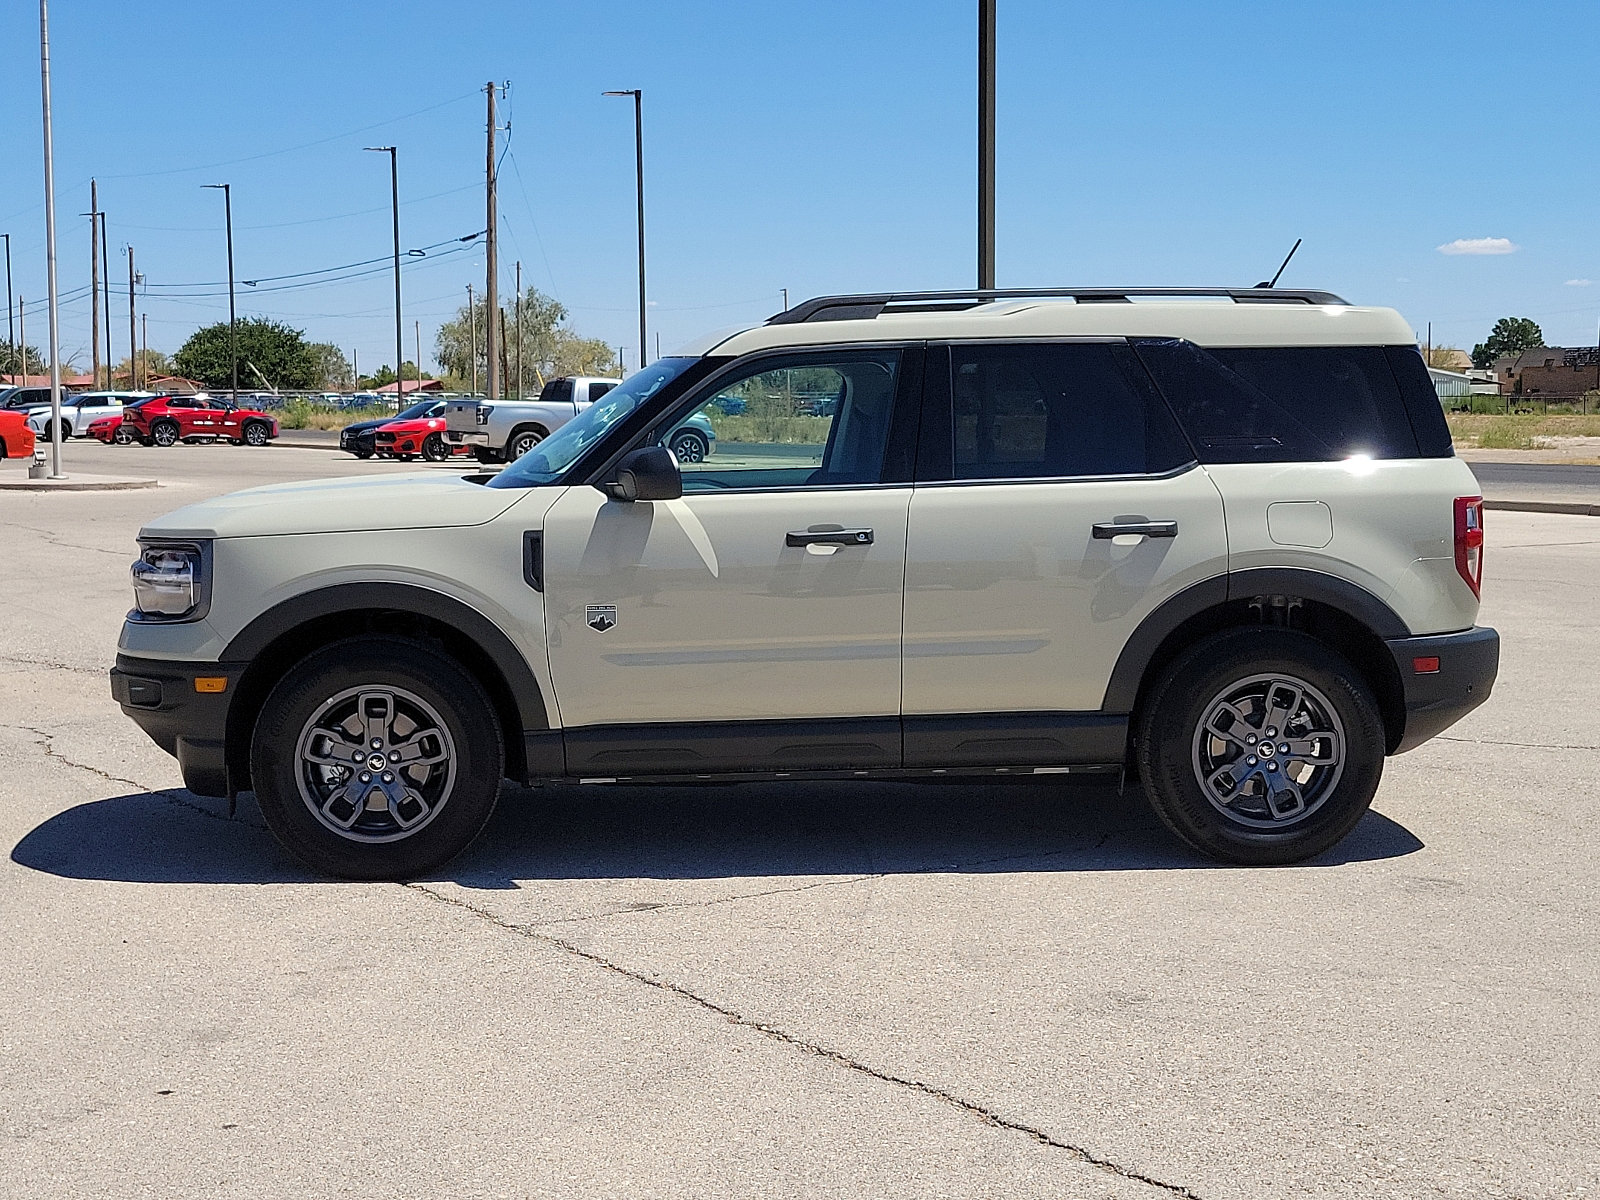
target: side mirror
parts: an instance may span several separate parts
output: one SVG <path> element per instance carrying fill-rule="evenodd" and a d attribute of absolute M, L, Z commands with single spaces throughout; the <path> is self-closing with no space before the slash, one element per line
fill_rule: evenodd
<path fill-rule="evenodd" d="M 649 446 L 634 450 L 623 457 L 617 467 L 614 481 L 602 484 L 602 489 L 612 498 L 623 502 L 679 499 L 683 495 L 682 480 L 677 461 L 669 449 L 661 446 Z"/>

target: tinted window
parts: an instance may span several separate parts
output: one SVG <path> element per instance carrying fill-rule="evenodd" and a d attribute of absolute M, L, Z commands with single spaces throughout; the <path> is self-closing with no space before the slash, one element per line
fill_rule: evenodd
<path fill-rule="evenodd" d="M 952 472 L 957 479 L 1050 478 L 1142 474 L 1169 470 L 1193 460 L 1170 416 L 1138 371 L 1125 348 L 1108 344 L 1019 344 L 951 347 Z"/>
<path fill-rule="evenodd" d="M 1196 446 L 1201 461 L 1212 463 L 1306 461 L 1335 461 L 1362 454 L 1381 459 L 1417 456 L 1417 442 L 1393 373 L 1382 347 L 1299 347 L 1201 348 L 1180 340 L 1151 340 L 1138 343 L 1138 352 Z"/>
<path fill-rule="evenodd" d="M 616 386 L 617 381 L 606 381 L 593 383 L 589 385 L 589 398 L 590 402 L 597 401 Z"/>
<path fill-rule="evenodd" d="M 1440 401 L 1419 350 L 1414 347 L 1390 346 L 1383 349 L 1404 402 L 1417 443 L 1419 455 L 1423 457 L 1452 457 L 1454 452 L 1450 433 Z"/>
<path fill-rule="evenodd" d="M 763 363 L 759 371 L 726 381 L 687 414 L 679 413 L 658 437 L 679 459 L 685 493 L 754 488 L 838 486 L 881 482 L 894 408 L 900 364 L 899 350 L 819 354 Z"/>
<path fill-rule="evenodd" d="M 573 400 L 573 384 L 570 378 L 560 378 L 550 381 L 542 390 L 539 398 L 541 402 L 568 403 Z"/>

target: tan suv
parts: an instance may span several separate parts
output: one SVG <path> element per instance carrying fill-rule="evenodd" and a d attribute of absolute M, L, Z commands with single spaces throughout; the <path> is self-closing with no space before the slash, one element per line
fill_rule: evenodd
<path fill-rule="evenodd" d="M 253 788 L 272 830 L 319 870 L 351 876 L 397 877 L 433 869 L 471 842 L 494 807 L 502 779 L 578 781 L 1017 775 L 1136 770 L 1161 818 L 1192 847 L 1228 861 L 1277 864 L 1325 851 L 1357 824 L 1377 788 L 1385 757 L 1417 745 L 1487 698 L 1497 670 L 1498 635 L 1475 625 L 1482 566 L 1481 500 L 1471 471 L 1457 458 L 1408 324 L 1395 313 L 1308 291 L 1073 290 L 823 297 L 639 371 L 496 475 L 362 478 L 259 489 L 187 507 L 146 526 L 112 688 L 125 710 L 180 761 L 189 788 L 217 796 Z M 702 420 L 715 431 L 717 454 L 681 462 L 664 441 Z"/>

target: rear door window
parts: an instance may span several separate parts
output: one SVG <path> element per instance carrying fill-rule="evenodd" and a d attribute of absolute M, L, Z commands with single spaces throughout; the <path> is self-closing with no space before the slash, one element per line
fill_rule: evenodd
<path fill-rule="evenodd" d="M 1383 347 L 1200 347 L 1178 339 L 1146 339 L 1135 342 L 1137 351 L 1196 447 L 1202 463 L 1333 461 L 1364 455 L 1376 458 L 1418 457 L 1418 439 Z"/>
<path fill-rule="evenodd" d="M 943 421 L 949 432 L 949 450 L 934 450 L 919 475 L 926 479 L 997 480 L 1137 475 L 1166 472 L 1194 460 L 1175 423 L 1124 345 L 1108 343 L 957 344 L 949 348 L 949 406 Z"/>

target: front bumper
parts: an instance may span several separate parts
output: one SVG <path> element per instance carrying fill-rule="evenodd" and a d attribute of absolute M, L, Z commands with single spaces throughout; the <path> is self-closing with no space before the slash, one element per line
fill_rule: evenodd
<path fill-rule="evenodd" d="M 1499 634 L 1493 628 L 1475 627 L 1470 630 L 1453 634 L 1395 639 L 1386 643 L 1398 669 L 1404 700 L 1404 726 L 1397 744 L 1391 752 L 1397 754 L 1412 749 L 1442 732 L 1488 698 L 1497 675 L 1500 646 Z"/>
<path fill-rule="evenodd" d="M 246 665 L 149 659 L 119 654 L 110 675 L 111 694 L 125 712 L 155 743 L 178 760 L 186 788 L 199 795 L 217 797 L 231 795 L 226 752 L 226 738 L 229 709 Z M 197 691 L 196 679 L 224 681 L 221 691 Z"/>

